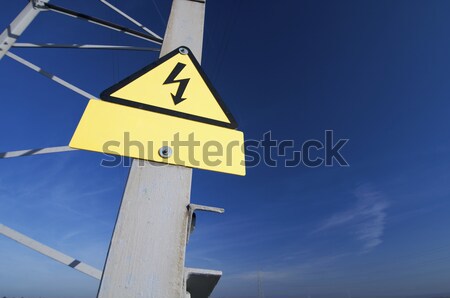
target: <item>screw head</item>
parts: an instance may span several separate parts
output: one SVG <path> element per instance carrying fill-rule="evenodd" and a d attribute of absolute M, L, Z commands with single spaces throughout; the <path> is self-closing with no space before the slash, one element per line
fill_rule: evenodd
<path fill-rule="evenodd" d="M 183 47 L 180 47 L 179 50 L 180 54 L 185 55 L 187 55 L 189 52 L 189 50 Z"/>
<path fill-rule="evenodd" d="M 161 157 L 164 158 L 169 158 L 172 154 L 173 153 L 171 148 L 168 146 L 164 146 L 160 148 L 158 152 Z"/>

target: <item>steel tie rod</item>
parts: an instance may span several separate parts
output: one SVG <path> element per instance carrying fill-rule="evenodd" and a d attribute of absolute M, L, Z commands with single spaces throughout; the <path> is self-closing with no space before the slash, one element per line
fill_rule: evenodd
<path fill-rule="evenodd" d="M 121 50 L 142 51 L 146 51 L 159 52 L 160 50 L 159 48 L 143 47 L 130 46 L 108 45 L 86 44 L 67 44 L 45 43 L 16 43 L 11 47 L 18 48 L 50 48 L 73 49 L 84 49 L 107 50 Z"/>
<path fill-rule="evenodd" d="M 153 42 L 161 45 L 163 40 L 152 35 L 146 34 L 117 24 L 94 17 L 84 14 L 62 7 L 47 3 L 45 3 L 39 8 L 46 9 L 69 16 L 87 21 L 91 23 L 105 27 L 113 30 L 122 32 L 138 38 Z"/>

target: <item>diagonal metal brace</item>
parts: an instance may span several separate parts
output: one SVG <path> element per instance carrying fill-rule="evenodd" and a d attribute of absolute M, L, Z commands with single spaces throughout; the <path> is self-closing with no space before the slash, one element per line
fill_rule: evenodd
<path fill-rule="evenodd" d="M 0 235 L 3 235 L 17 242 L 54 260 L 70 267 L 74 269 L 98 280 L 100 280 L 102 275 L 102 271 L 63 253 L 41 243 L 4 225 L 0 223 Z"/>
<path fill-rule="evenodd" d="M 46 77 L 59 84 L 85 97 L 90 100 L 91 99 L 97 99 L 95 96 L 81 89 L 54 75 L 48 72 L 28 61 L 16 55 L 11 52 L 7 52 L 6 55 L 11 58 L 31 69 Z"/>
<path fill-rule="evenodd" d="M 222 214 L 226 211 L 223 208 L 213 207 L 201 205 L 193 204 L 189 204 L 187 207 L 189 213 L 188 216 L 189 216 L 188 223 L 188 227 L 187 242 L 189 241 L 190 235 L 194 231 L 196 223 L 196 216 L 195 211 L 202 211 Z"/>

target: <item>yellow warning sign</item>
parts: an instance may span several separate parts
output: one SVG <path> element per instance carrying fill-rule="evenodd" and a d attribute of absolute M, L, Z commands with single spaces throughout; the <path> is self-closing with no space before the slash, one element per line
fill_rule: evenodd
<path fill-rule="evenodd" d="M 243 144 L 243 133 L 239 131 L 222 127 L 209 125 L 186 119 L 97 100 L 91 100 L 86 109 L 70 143 L 70 147 L 147 160 L 240 175 L 245 175 L 245 160 Z"/>
<path fill-rule="evenodd" d="M 144 68 L 103 92 L 100 97 L 107 101 L 175 116 L 215 125 L 233 128 L 237 127 L 236 122 L 194 57 L 187 48 L 182 47 L 162 58 L 155 63 Z"/>
<path fill-rule="evenodd" d="M 203 72 L 199 64 L 187 48 L 181 47 L 101 93 L 101 100 L 91 100 L 86 109 L 70 143 L 70 147 L 80 149 L 165 163 L 240 175 L 245 175 L 245 160 L 244 137 L 242 132 L 235 130 L 237 123 Z"/>

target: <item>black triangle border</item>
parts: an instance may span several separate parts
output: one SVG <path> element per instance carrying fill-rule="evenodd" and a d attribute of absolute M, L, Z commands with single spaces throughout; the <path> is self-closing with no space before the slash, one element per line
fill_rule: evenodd
<path fill-rule="evenodd" d="M 156 61 L 148 65 L 103 91 L 100 95 L 100 98 L 105 101 L 127 106 L 160 113 L 195 121 L 228 128 L 236 129 L 238 125 L 235 119 L 214 87 L 203 70 L 190 49 L 184 46 L 182 46 L 162 57 Z M 229 123 L 208 118 L 189 114 L 142 103 L 110 96 L 115 92 L 168 60 L 174 56 L 180 53 L 180 48 L 184 48 L 188 50 L 188 54 L 187 54 L 204 81 L 230 122 Z"/>

